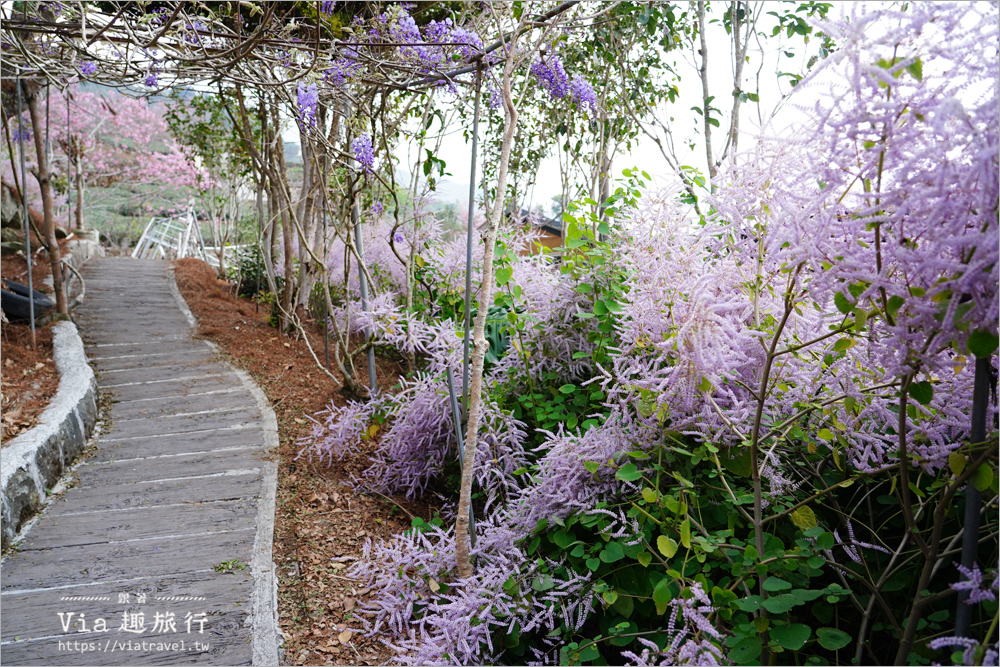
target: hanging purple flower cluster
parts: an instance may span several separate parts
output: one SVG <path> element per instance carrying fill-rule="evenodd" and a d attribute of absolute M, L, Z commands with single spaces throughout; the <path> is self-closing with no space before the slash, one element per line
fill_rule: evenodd
<path fill-rule="evenodd" d="M 560 99 L 566 96 L 570 91 L 568 77 L 558 56 L 553 53 L 550 53 L 533 63 L 530 70 L 544 89 L 549 92 L 553 99 Z"/>
<path fill-rule="evenodd" d="M 85 61 L 80 64 L 80 73 L 84 76 L 93 76 L 97 71 L 98 67 L 96 63 L 92 61 Z"/>
<path fill-rule="evenodd" d="M 365 175 L 366 179 L 373 175 L 374 171 L 374 151 L 371 137 L 367 132 L 356 138 L 352 143 L 355 158 L 360 165 Z"/>
<path fill-rule="evenodd" d="M 334 13 L 336 5 L 337 4 L 335 0 L 323 0 L 320 5 L 320 12 L 325 15 L 331 15 Z"/>
<path fill-rule="evenodd" d="M 316 114 L 319 101 L 317 87 L 315 83 L 300 83 L 298 86 L 298 95 L 297 99 L 299 108 L 298 113 L 300 127 L 314 128 L 316 124 Z"/>
<path fill-rule="evenodd" d="M 560 59 L 555 53 L 549 53 L 533 63 L 530 70 L 533 75 L 554 100 L 569 97 L 575 105 L 589 114 L 596 113 L 598 103 L 596 94 L 592 86 L 586 78 L 579 74 L 574 75 L 571 80 L 567 75 Z"/>
<path fill-rule="evenodd" d="M 327 81 L 333 85 L 339 87 L 348 81 L 360 74 L 363 68 L 361 64 L 353 60 L 343 58 L 332 61 L 330 67 L 325 71 L 324 76 Z"/>

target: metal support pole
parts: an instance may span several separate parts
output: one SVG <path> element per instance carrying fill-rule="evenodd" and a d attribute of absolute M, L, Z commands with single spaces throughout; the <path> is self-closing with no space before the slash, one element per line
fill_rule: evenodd
<path fill-rule="evenodd" d="M 477 63 L 476 76 L 476 89 L 472 135 L 472 153 L 471 160 L 467 228 L 467 246 L 465 288 L 464 321 L 463 356 L 462 408 L 467 409 L 468 404 L 470 336 L 472 280 L 471 272 L 473 245 L 475 198 L 479 116 L 480 112 L 481 92 L 482 64 L 481 60 Z"/>
<path fill-rule="evenodd" d="M 35 346 L 36 327 L 34 309 L 34 299 L 32 269 L 32 257 L 30 237 L 30 227 L 29 210 L 27 197 L 24 143 L 25 131 L 23 120 L 22 88 L 23 84 L 22 79 L 17 80 L 17 94 L 20 164 L 23 226 L 25 238 L 25 252 L 27 267 L 27 272 L 29 311 L 29 320 L 33 350 Z M 33 128 L 35 132 L 38 128 Z"/>
<path fill-rule="evenodd" d="M 328 266 L 327 229 L 327 214 L 325 198 L 324 199 L 322 216 L 323 244 L 323 268 L 324 274 L 328 274 L 329 270 Z M 324 338 L 324 364 L 326 369 L 329 370 L 329 325 L 332 314 L 327 311 L 323 326 Z M 329 280 L 327 276 L 324 279 L 324 290 L 327 290 Z M 326 176 L 324 176 L 324 192 L 326 187 Z"/>
<path fill-rule="evenodd" d="M 360 214 L 357 193 L 355 193 L 351 213 L 351 220 L 355 236 L 355 243 L 358 256 L 358 269 L 362 308 L 366 313 L 370 311 L 367 281 L 362 262 L 364 252 L 360 220 Z M 378 392 L 374 352 L 374 347 L 368 347 L 367 354 L 370 393 L 373 398 Z M 370 342 L 372 338 L 372 330 L 366 326 L 366 342 Z"/>
<path fill-rule="evenodd" d="M 453 374 L 449 366 L 446 370 L 447 382 L 449 390 L 451 410 L 458 448 L 458 460 L 460 465 L 460 469 L 464 467 L 464 440 L 462 430 L 462 420 L 456 396 Z M 475 532 L 474 513 L 470 509 L 469 520 L 469 532 L 471 545 L 475 548 Z"/>
<path fill-rule="evenodd" d="M 992 373 L 991 355 L 984 358 L 977 358 L 975 367 L 970 443 L 982 443 L 986 438 L 986 420 L 990 390 L 990 377 Z M 961 562 L 964 567 L 970 569 L 976 564 L 980 529 L 981 493 L 970 481 L 966 487 L 966 494 Z M 960 637 L 969 637 L 973 608 L 966 603 L 970 594 L 970 590 L 959 590 L 958 595 L 955 636 Z"/>

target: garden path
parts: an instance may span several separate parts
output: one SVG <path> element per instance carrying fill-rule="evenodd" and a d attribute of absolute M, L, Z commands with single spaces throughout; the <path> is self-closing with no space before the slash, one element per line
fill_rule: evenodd
<path fill-rule="evenodd" d="M 0 654 L 3 664 L 88 665 L 119 664 L 277 664 L 275 588 L 271 557 L 276 466 L 268 451 L 277 444 L 275 415 L 248 376 L 219 360 L 210 344 L 192 338 L 192 319 L 164 261 L 98 258 L 85 265 L 87 297 L 75 316 L 105 402 L 103 430 L 71 477 L 70 487 L 52 501 L 1 566 L 2 638 Z"/>

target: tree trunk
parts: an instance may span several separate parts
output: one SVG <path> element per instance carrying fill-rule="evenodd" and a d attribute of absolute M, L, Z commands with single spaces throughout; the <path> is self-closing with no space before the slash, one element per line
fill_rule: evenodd
<path fill-rule="evenodd" d="M 510 91 L 516 40 L 515 32 L 503 76 L 503 98 L 506 120 L 503 136 L 495 201 L 490 213 L 485 242 L 480 297 L 473 332 L 473 354 L 469 393 L 470 397 L 456 529 L 456 556 L 459 577 L 464 578 L 472 576 L 473 570 L 470 558 L 469 522 L 471 511 L 471 496 L 478 441 L 478 434 L 482 405 L 482 388 L 484 361 L 488 345 L 485 335 L 485 326 L 488 310 L 493 298 L 494 274 L 493 264 L 497 234 L 504 206 L 504 196 L 511 152 L 518 116 Z"/>
<path fill-rule="evenodd" d="M 50 258 L 53 287 L 56 299 L 56 312 L 63 315 L 68 315 L 66 295 L 64 289 L 60 250 L 55 233 L 51 185 L 46 152 L 44 147 L 41 116 L 38 106 L 38 84 L 29 84 L 25 86 L 27 93 L 27 100 L 33 131 L 37 161 L 36 178 L 40 188 L 43 205 L 43 224 L 42 233 L 45 237 L 44 242 Z"/>
<path fill-rule="evenodd" d="M 75 148 L 71 149 L 74 153 L 75 180 L 76 198 L 75 223 L 75 230 L 84 230 L 83 214 L 84 200 L 84 188 L 83 175 L 81 166 L 82 156 L 79 143 L 74 136 L 72 144 L 77 144 Z"/>

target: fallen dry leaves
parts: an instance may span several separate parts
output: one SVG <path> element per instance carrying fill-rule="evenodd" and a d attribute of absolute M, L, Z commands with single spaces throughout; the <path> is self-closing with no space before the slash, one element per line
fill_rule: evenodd
<path fill-rule="evenodd" d="M 303 341 L 283 337 L 266 323 L 267 313 L 247 300 L 233 297 L 229 284 L 216 278 L 213 270 L 199 260 L 187 259 L 175 262 L 177 283 L 190 308 L 201 323 L 200 334 L 218 345 L 228 361 L 250 373 L 269 398 L 278 419 L 280 445 L 274 552 L 279 578 L 279 617 L 284 643 L 284 664 L 378 665 L 392 662 L 392 653 L 378 636 L 365 636 L 357 612 L 371 591 L 346 575 L 351 565 L 360 557 L 365 540 L 388 537 L 409 527 L 409 514 L 430 520 L 432 509 L 397 498 L 386 498 L 358 493 L 350 484 L 351 475 L 360 475 L 368 463 L 364 454 L 328 464 L 299 457 L 298 439 L 311 432 L 312 423 L 306 418 L 333 402 L 344 404 L 338 386 L 316 367 Z M 378 359 L 378 374 L 381 390 L 391 390 L 400 371 L 394 362 Z M 322 359 L 322 338 L 317 334 L 310 334 L 313 347 Z"/>

